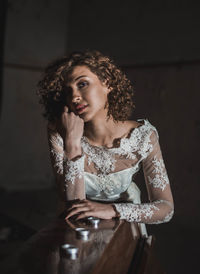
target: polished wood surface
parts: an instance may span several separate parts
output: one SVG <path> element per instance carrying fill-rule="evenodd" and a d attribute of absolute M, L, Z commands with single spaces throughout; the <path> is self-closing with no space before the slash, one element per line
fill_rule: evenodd
<path fill-rule="evenodd" d="M 92 274 L 98 274 L 113 273 L 118 274 L 123 273 L 127 273 L 134 253 L 136 249 L 138 240 L 140 237 L 140 233 L 137 226 L 138 225 L 131 225 L 136 227 L 133 231 L 130 223 L 125 222 L 120 225 L 113 235 L 112 239 L 110 241 L 104 250 L 104 252 L 95 266 L 93 272 L 92 270 Z M 135 232 L 134 234 L 132 233 Z"/>
<path fill-rule="evenodd" d="M 20 255 L 20 266 L 26 274 L 32 274 L 78 274 L 104 274 L 108 273 L 115 274 L 120 274 L 131 273 L 137 274 L 148 273 L 162 274 L 165 272 L 152 272 L 152 256 L 150 256 L 153 246 L 153 241 L 149 241 L 140 237 L 140 232 L 137 224 L 133 224 L 117 220 L 101 220 L 98 228 L 96 229 L 89 225 L 87 221 L 71 222 L 61 219 L 57 219 L 40 231 L 29 240 L 25 245 Z M 71 260 L 60 246 L 64 244 L 72 244 L 79 248 L 77 260 Z M 74 230 L 78 227 L 83 227 L 90 230 L 90 235 L 87 241 L 78 238 Z M 154 270 L 157 264 L 155 262 Z"/>
<path fill-rule="evenodd" d="M 27 242 L 20 257 L 21 266 L 26 273 L 43 273 L 51 274 L 62 273 L 90 273 L 95 264 L 102 255 L 106 247 L 119 227 L 123 223 L 118 220 L 101 220 L 98 229 L 95 229 L 86 222 L 77 222 L 79 223 L 67 222 L 61 219 L 56 219 L 55 221 L 40 231 Z M 78 257 L 75 261 L 68 258 L 61 248 L 61 245 L 66 244 L 66 243 L 74 245 L 79 248 Z M 90 234 L 88 242 L 76 238 L 75 227 L 84 227 L 90 230 Z"/>
<path fill-rule="evenodd" d="M 137 247 L 134 254 L 133 253 L 133 258 L 129 267 L 129 272 L 128 270 L 127 274 L 166 274 L 166 273 L 161 266 L 155 255 L 153 247 L 155 242 L 155 237 L 154 236 L 150 236 L 147 238 L 140 238 L 137 244 Z"/>

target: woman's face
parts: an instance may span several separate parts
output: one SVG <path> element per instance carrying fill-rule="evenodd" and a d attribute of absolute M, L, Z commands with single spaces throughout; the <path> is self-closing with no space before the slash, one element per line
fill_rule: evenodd
<path fill-rule="evenodd" d="M 107 95 L 109 91 L 108 87 L 100 81 L 96 74 L 90 71 L 90 69 L 86 66 L 76 66 L 68 78 L 68 81 L 66 87 L 66 95 L 67 105 L 71 111 L 78 115 L 86 122 L 93 120 L 95 118 L 105 118 L 107 115 L 107 110 L 105 107 L 107 100 Z"/>

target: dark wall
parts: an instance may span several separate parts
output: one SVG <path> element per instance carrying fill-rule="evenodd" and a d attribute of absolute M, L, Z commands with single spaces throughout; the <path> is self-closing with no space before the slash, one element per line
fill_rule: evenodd
<path fill-rule="evenodd" d="M 199 86 L 200 65 L 188 65 L 179 66 L 177 65 L 142 68 L 129 68 L 127 71 L 129 78 L 134 81 L 136 90 L 135 96 L 136 104 L 136 108 L 132 118 L 147 118 L 157 127 L 160 137 L 160 142 L 163 154 L 170 180 L 175 202 L 175 215 L 176 221 L 184 225 L 195 222 L 196 226 L 200 226 L 199 203 L 198 195 L 200 187 L 199 186 L 200 177 L 199 172 L 199 164 L 198 157 L 200 150 L 199 140 L 200 136 L 199 96 Z"/>
<path fill-rule="evenodd" d="M 200 54 L 199 50 L 200 46 L 199 28 L 200 26 L 198 1 L 161 1 L 157 0 L 147 1 L 131 0 L 125 1 L 115 0 L 117 1 L 80 0 L 74 1 L 70 1 L 69 28 L 68 34 L 69 40 L 68 47 L 68 51 L 90 48 L 91 49 L 98 49 L 113 56 L 122 65 L 126 65 L 154 63 L 168 63 L 182 60 L 193 60 L 200 59 Z"/>
<path fill-rule="evenodd" d="M 41 77 L 44 66 L 54 59 L 65 54 L 66 50 L 67 36 L 67 31 L 68 1 L 64 0 L 60 0 L 59 4 L 53 0 L 43 0 L 39 1 L 29 0 L 8 0 L 4 47 L 4 78 L 2 107 L 0 128 L 1 132 L 0 137 L 0 150 L 2 156 L 0 160 L 1 171 L 0 172 L 0 187 L 10 190 L 18 190 L 46 188 L 50 187 L 54 185 L 54 179 L 50 165 L 46 132 L 46 122 L 41 115 L 43 111 L 39 105 L 36 90 L 37 83 Z"/>
<path fill-rule="evenodd" d="M 4 0 L 0 2 L 0 117 L 1 115 L 2 100 L 3 92 L 3 64 L 4 46 L 4 42 L 5 26 L 6 18 L 7 6 L 7 2 L 8 1 Z"/>

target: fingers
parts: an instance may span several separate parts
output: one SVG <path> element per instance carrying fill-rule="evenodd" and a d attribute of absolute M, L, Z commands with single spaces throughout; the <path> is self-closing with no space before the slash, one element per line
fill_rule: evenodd
<path fill-rule="evenodd" d="M 74 204 L 79 204 L 81 200 L 79 199 L 74 199 L 76 200 L 71 200 L 66 202 L 66 208 L 68 212 L 72 207 Z"/>
<path fill-rule="evenodd" d="M 72 211 L 68 214 L 67 215 L 65 219 L 67 219 L 81 212 L 89 211 L 90 209 L 90 208 L 86 206 L 84 207 L 80 207 L 70 210 Z"/>
<path fill-rule="evenodd" d="M 67 219 L 73 216 L 83 212 L 86 214 L 86 212 L 90 212 L 90 214 L 93 210 L 94 209 L 92 203 L 86 200 L 83 200 L 78 203 L 73 204 L 68 210 L 68 214 L 66 215 L 65 219 Z"/>
<path fill-rule="evenodd" d="M 75 215 L 77 215 L 73 219 L 76 221 L 80 219 L 85 218 L 91 216 L 103 219 L 111 219 L 114 217 L 116 217 L 116 213 L 112 205 L 110 204 L 104 204 L 92 201 L 87 200 L 83 200 L 78 203 L 73 204 L 69 209 L 65 218 L 66 220 Z"/>
<path fill-rule="evenodd" d="M 74 208 L 78 207 L 82 207 L 88 205 L 88 201 L 86 200 L 81 200 L 74 202 L 68 209 L 69 211 L 73 209 Z"/>
<path fill-rule="evenodd" d="M 68 113 L 69 110 L 67 106 L 64 106 L 64 112 Z"/>
<path fill-rule="evenodd" d="M 68 225 L 73 229 L 77 228 L 76 227 L 74 224 L 67 219 L 65 219 Z"/>
<path fill-rule="evenodd" d="M 66 105 L 63 110 L 62 116 L 60 117 L 78 117 L 81 118 L 77 115 L 72 111 L 70 111 L 70 110 Z"/>
<path fill-rule="evenodd" d="M 76 221 L 80 219 L 92 216 L 94 217 L 94 216 L 93 212 L 89 211 L 85 212 L 84 212 L 79 215 L 76 219 Z"/>
<path fill-rule="evenodd" d="M 70 211 L 80 208 L 89 207 L 85 204 L 83 203 L 81 204 L 76 204 L 72 206 L 69 208 L 68 207 L 68 212 L 72 212 Z"/>

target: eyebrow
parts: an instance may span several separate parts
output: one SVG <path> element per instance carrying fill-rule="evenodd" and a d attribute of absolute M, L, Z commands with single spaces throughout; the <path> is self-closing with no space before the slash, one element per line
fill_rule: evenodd
<path fill-rule="evenodd" d="M 80 75 L 82 76 L 77 76 L 79 77 L 75 78 L 73 82 L 74 82 L 83 77 L 88 77 L 85 75 Z"/>
<path fill-rule="evenodd" d="M 73 83 L 77 81 L 79 79 L 83 77 L 89 77 L 86 75 L 83 75 L 79 76 L 73 80 L 69 80 L 67 85 L 65 86 L 67 86 L 71 83 Z"/>

